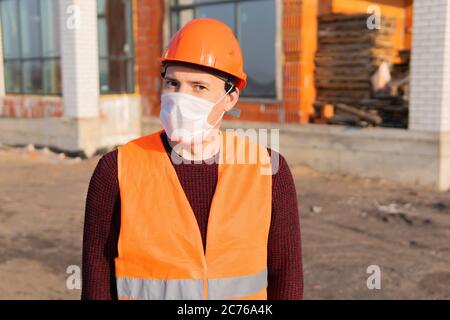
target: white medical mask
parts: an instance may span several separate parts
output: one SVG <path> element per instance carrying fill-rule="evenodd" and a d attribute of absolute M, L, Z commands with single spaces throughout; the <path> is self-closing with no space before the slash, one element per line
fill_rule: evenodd
<path fill-rule="evenodd" d="M 216 122 L 212 125 L 208 123 L 207 118 L 214 107 L 234 88 L 232 87 L 215 103 L 187 94 L 178 92 L 166 93 L 161 95 L 161 106 L 160 119 L 163 127 L 169 138 L 174 141 L 179 141 L 184 144 L 190 144 L 196 141 L 201 141 L 206 138 L 211 131 L 224 115 L 224 110 Z"/>

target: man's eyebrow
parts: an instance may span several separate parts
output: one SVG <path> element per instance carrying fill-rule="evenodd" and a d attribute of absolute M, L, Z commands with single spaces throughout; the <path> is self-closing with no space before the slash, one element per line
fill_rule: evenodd
<path fill-rule="evenodd" d="M 209 87 L 210 85 L 209 83 L 198 80 L 193 80 L 195 81 L 188 81 L 189 84 L 194 85 L 202 85 L 206 87 Z M 180 83 L 180 81 L 176 79 L 169 76 L 167 76 L 163 79 L 166 81 L 172 81 L 178 83 Z"/>
<path fill-rule="evenodd" d="M 177 79 L 169 77 L 170 76 L 166 76 L 164 79 L 164 80 L 169 81 L 173 81 L 179 83 L 179 81 Z"/>
<path fill-rule="evenodd" d="M 195 81 L 189 81 L 190 84 L 198 84 L 208 87 L 210 86 L 210 84 L 202 81 L 197 80 Z"/>

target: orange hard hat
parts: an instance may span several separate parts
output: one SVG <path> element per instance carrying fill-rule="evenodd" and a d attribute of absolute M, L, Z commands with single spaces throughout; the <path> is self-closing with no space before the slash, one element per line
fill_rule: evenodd
<path fill-rule="evenodd" d="M 242 90 L 246 85 L 246 80 L 247 76 L 243 69 L 243 58 L 241 49 L 239 44 L 231 29 L 224 22 L 209 18 L 198 18 L 190 21 L 172 37 L 160 60 L 163 64 L 167 62 L 183 62 L 198 65 L 220 71 L 234 76 L 237 80 L 236 87 Z"/>

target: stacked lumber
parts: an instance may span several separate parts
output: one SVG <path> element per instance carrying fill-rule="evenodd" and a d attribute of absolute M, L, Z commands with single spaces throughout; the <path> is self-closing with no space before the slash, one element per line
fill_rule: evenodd
<path fill-rule="evenodd" d="M 315 61 L 315 80 L 317 92 L 316 106 L 320 107 L 326 105 L 340 106 L 335 109 L 334 123 L 340 123 L 353 124 L 358 117 L 359 111 L 349 112 L 351 108 L 367 113 L 366 120 L 362 119 L 364 125 L 373 116 L 380 116 L 383 121 L 368 124 L 387 126 L 404 127 L 407 116 L 407 106 L 398 94 L 392 96 L 388 91 L 378 92 L 373 92 L 371 78 L 383 62 L 387 62 L 393 71 L 393 60 L 399 60 L 402 65 L 397 67 L 398 73 L 405 72 L 409 69 L 408 58 L 399 59 L 393 44 L 392 38 L 395 32 L 395 18 L 381 17 L 381 28 L 372 30 L 366 27 L 370 14 L 328 14 L 319 16 L 318 45 Z M 396 75 L 392 72 L 392 78 L 394 81 Z M 347 121 L 345 115 L 352 119 Z"/>

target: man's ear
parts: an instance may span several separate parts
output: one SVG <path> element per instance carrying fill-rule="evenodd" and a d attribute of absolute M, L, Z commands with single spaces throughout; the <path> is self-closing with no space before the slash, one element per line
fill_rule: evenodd
<path fill-rule="evenodd" d="M 225 111 L 228 111 L 232 109 L 236 104 L 238 100 L 239 96 L 239 90 L 236 86 L 235 90 L 234 90 L 227 95 L 227 98 L 225 106 Z"/>

